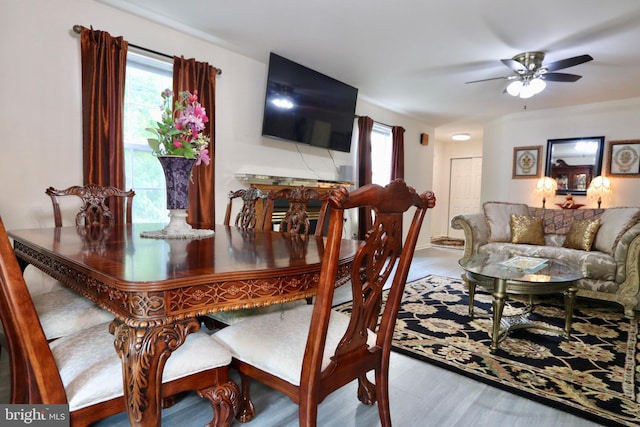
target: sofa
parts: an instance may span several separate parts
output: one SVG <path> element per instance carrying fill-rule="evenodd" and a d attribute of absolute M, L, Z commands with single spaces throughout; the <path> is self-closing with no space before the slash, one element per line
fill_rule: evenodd
<path fill-rule="evenodd" d="M 579 264 L 585 277 L 577 283 L 578 296 L 614 302 L 623 306 L 625 316 L 633 319 L 636 310 L 640 308 L 639 258 L 640 248 L 640 208 L 628 207 L 601 209 L 549 209 L 530 207 L 525 204 L 498 202 L 484 202 L 482 212 L 456 215 L 451 220 L 451 228 L 464 230 L 465 240 L 463 259 L 478 254 L 504 253 L 510 256 L 528 256 L 562 260 Z"/>

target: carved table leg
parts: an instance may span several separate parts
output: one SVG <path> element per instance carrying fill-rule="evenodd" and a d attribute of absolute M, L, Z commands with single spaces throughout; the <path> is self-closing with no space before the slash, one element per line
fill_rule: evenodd
<path fill-rule="evenodd" d="M 239 403 L 240 391 L 238 385 L 233 381 L 229 380 L 220 384 L 215 389 L 212 387 L 198 391 L 199 396 L 208 399 L 212 405 L 214 416 L 211 422 L 204 427 L 221 427 L 230 426 L 239 409 Z"/>
<path fill-rule="evenodd" d="M 163 369 L 167 359 L 184 341 L 189 333 L 197 332 L 200 326 L 197 319 L 188 319 L 181 322 L 153 327 L 133 327 L 117 321 L 113 321 L 110 328 L 115 337 L 114 345 L 122 361 L 124 393 L 131 426 L 161 426 L 162 394 L 161 390 Z"/>

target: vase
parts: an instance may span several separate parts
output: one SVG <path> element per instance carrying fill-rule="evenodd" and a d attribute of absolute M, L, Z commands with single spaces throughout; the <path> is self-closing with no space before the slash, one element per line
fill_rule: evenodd
<path fill-rule="evenodd" d="M 193 167 L 195 163 L 195 159 L 190 159 L 180 156 L 158 156 L 161 165 L 165 176 L 166 186 L 167 209 L 169 210 L 169 215 L 170 221 L 163 231 L 169 235 L 189 234 L 193 228 L 187 223 L 187 213 L 189 198 L 189 184 Z"/>
<path fill-rule="evenodd" d="M 167 208 L 169 211 L 169 223 L 163 230 L 149 231 L 143 231 L 140 236 L 149 238 L 188 239 L 210 237 L 214 235 L 214 230 L 194 229 L 187 222 L 187 213 L 189 201 L 189 197 L 188 193 L 192 170 L 196 160 L 194 159 L 188 159 L 181 156 L 158 156 L 161 165 L 165 176 L 166 186 Z"/>
<path fill-rule="evenodd" d="M 169 210 L 180 209 L 188 209 L 188 195 L 189 185 L 192 169 L 195 163 L 195 159 L 189 159 L 179 156 L 158 156 L 161 165 L 165 176 L 166 184 L 167 207 Z"/>

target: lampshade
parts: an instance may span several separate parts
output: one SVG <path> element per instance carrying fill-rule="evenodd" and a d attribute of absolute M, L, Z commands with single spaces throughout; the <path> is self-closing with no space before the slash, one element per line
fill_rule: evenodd
<path fill-rule="evenodd" d="M 542 205 L 544 209 L 546 200 L 547 197 L 551 197 L 555 195 L 557 188 L 557 181 L 554 179 L 546 176 L 539 179 L 536 185 L 534 192 L 538 197 L 542 196 Z"/>
<path fill-rule="evenodd" d="M 603 199 L 607 200 L 611 197 L 612 193 L 612 187 L 609 178 L 602 176 L 597 176 L 591 181 L 587 190 L 587 197 L 590 199 L 597 199 L 598 207 L 599 209 Z"/>

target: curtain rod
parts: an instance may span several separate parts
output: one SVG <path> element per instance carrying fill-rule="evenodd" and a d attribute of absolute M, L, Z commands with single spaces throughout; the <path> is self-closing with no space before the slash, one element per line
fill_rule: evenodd
<path fill-rule="evenodd" d="M 373 122 L 378 124 L 381 125 L 391 128 L 395 127 L 391 125 L 390 125 L 374 120 L 373 121 Z M 356 114 L 355 116 L 354 114 L 354 118 L 366 117 L 368 116 L 360 116 Z"/>
<path fill-rule="evenodd" d="M 170 59 L 173 59 L 173 56 L 166 54 L 150 49 L 143 47 L 130 43 L 128 43 L 128 45 L 134 48 L 150 53 Z M 80 34 L 82 29 L 82 25 L 74 25 L 73 27 L 73 31 L 78 34 Z M 216 68 L 216 72 L 217 76 L 222 74 L 222 70 L 220 68 Z"/>

